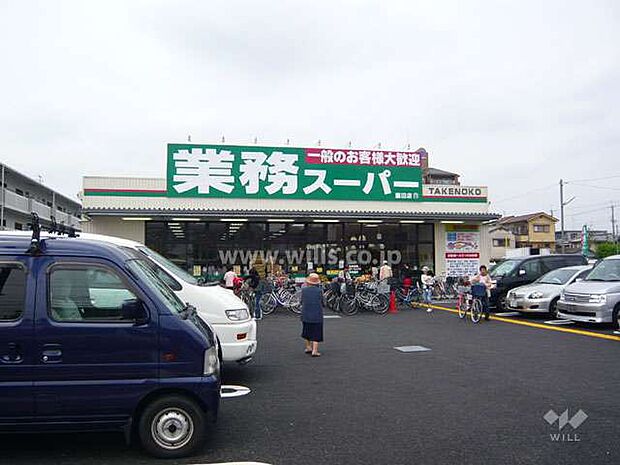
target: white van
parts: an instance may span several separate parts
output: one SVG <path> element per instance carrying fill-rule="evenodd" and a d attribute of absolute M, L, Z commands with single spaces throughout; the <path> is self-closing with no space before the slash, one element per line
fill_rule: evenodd
<path fill-rule="evenodd" d="M 78 237 L 106 242 L 138 251 L 157 265 L 154 269 L 160 277 L 178 295 L 181 300 L 194 306 L 201 318 L 209 323 L 217 335 L 222 349 L 222 359 L 226 362 L 246 363 L 253 357 L 257 347 L 257 337 L 256 322 L 250 315 L 247 305 L 231 291 L 218 286 L 205 286 L 199 285 L 198 280 L 175 264 L 139 242 L 110 236 L 80 232 Z M 13 231 L 9 232 L 5 231 L 1 235 L 11 235 L 32 234 L 29 232 Z"/>

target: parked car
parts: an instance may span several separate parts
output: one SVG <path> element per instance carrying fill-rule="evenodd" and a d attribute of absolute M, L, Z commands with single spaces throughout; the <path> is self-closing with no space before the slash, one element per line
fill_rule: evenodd
<path fill-rule="evenodd" d="M 539 278 L 531 284 L 515 288 L 509 291 L 507 295 L 507 307 L 511 310 L 515 310 L 522 313 L 549 313 L 552 317 L 557 318 L 557 303 L 560 297 L 561 291 L 567 286 L 579 280 L 583 280 L 591 270 L 593 266 L 588 265 L 584 266 L 576 266 L 559 268 L 549 272 Z"/>
<path fill-rule="evenodd" d="M 246 304 L 231 291 L 218 286 L 208 286 L 200 285 L 197 279 L 169 260 L 139 242 L 110 236 L 96 234 L 80 233 L 79 238 L 106 242 L 139 252 L 143 258 L 148 258 L 153 270 L 177 295 L 184 302 L 188 302 L 197 309 L 199 316 L 209 323 L 219 339 L 223 361 L 243 363 L 249 362 L 257 350 L 257 337 L 256 322 L 252 319 Z M 29 233 L 18 231 L 0 233 L 0 235 L 29 235 Z"/>
<path fill-rule="evenodd" d="M 97 241 L 61 237 L 34 239 L 0 235 L 0 432 L 121 430 L 129 440 L 135 436 L 147 452 L 159 457 L 181 457 L 190 454 L 203 444 L 209 421 L 217 418 L 220 399 L 220 365 L 217 341 L 213 331 L 159 279 L 144 256 L 130 248 L 123 248 Z"/>
<path fill-rule="evenodd" d="M 506 304 L 506 298 L 508 293 L 511 289 L 531 283 L 546 273 L 553 270 L 569 266 L 588 265 L 587 260 L 583 255 L 571 254 L 558 254 L 556 255 L 540 255 L 507 259 L 500 262 L 489 270 L 489 274 L 495 283 L 495 288 L 491 290 L 490 305 L 499 310 L 504 310 L 508 308 Z"/>
<path fill-rule="evenodd" d="M 557 305 L 559 317 L 575 321 L 593 323 L 613 323 L 616 329 L 620 329 L 620 254 L 600 260 L 593 269 L 583 281 L 572 284 L 564 289 Z"/>

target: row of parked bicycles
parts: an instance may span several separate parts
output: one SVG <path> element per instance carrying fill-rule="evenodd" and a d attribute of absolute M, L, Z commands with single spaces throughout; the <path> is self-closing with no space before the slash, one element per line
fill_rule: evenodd
<path fill-rule="evenodd" d="M 384 314 L 389 310 L 391 293 L 394 290 L 397 307 L 407 307 L 423 301 L 423 295 L 421 283 L 408 280 L 402 282 L 392 279 L 379 281 L 373 280 L 366 282 L 340 282 L 336 280 L 323 285 L 323 302 L 325 307 L 330 310 L 347 316 L 354 315 L 362 311 L 367 311 L 379 314 Z M 269 315 L 280 309 L 301 314 L 301 288 L 295 284 L 294 280 L 286 278 L 268 278 L 261 283 L 260 292 L 260 297 L 257 302 L 255 290 L 244 283 L 236 293 L 248 306 L 254 316 L 257 303 L 261 307 L 262 315 Z M 456 299 L 459 295 L 457 284 L 441 278 L 436 278 L 432 290 L 433 300 L 440 300 Z"/>

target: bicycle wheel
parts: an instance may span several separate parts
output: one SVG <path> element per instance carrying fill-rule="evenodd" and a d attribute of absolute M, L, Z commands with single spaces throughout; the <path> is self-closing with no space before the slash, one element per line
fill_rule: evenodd
<path fill-rule="evenodd" d="M 345 295 L 341 296 L 339 300 L 339 308 L 341 312 L 345 315 L 349 316 L 353 315 L 357 313 L 359 309 L 355 297 L 351 296 L 345 294 Z"/>
<path fill-rule="evenodd" d="M 384 294 L 374 294 L 371 298 L 367 306 L 374 312 L 378 314 L 384 314 L 388 311 L 389 307 L 389 298 Z"/>
<path fill-rule="evenodd" d="M 254 316 L 255 314 L 255 307 L 256 301 L 254 293 L 250 293 L 252 294 L 245 294 L 244 299 L 242 299 L 246 304 L 247 305 L 251 315 Z"/>
<path fill-rule="evenodd" d="M 324 293 L 323 298 L 324 303 L 325 307 L 333 311 L 337 311 L 336 307 L 337 307 L 338 296 L 334 291 L 330 290 L 329 290 Z"/>
<path fill-rule="evenodd" d="M 263 315 L 270 315 L 276 310 L 277 306 L 277 302 L 274 296 L 271 293 L 261 296 L 259 303 Z"/>
<path fill-rule="evenodd" d="M 467 306 L 466 299 L 463 295 L 458 297 L 456 308 L 457 306 L 458 315 L 460 319 L 464 319 L 466 315 L 467 311 Z"/>
<path fill-rule="evenodd" d="M 291 295 L 287 302 L 287 308 L 291 311 L 296 314 L 301 314 L 302 309 L 301 302 L 301 290 Z"/>
<path fill-rule="evenodd" d="M 482 305 L 480 299 L 474 299 L 474 300 L 471 307 L 470 312 L 471 319 L 473 323 L 478 323 L 480 320 L 483 312 Z"/>

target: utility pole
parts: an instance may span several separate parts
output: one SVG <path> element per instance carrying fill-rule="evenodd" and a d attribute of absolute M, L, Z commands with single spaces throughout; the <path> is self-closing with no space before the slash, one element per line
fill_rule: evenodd
<path fill-rule="evenodd" d="M 611 209 L 611 215 L 612 235 L 613 241 L 615 245 L 616 249 L 616 254 L 618 254 L 618 246 L 616 230 L 615 209 L 615 207 L 612 202 Z"/>
<path fill-rule="evenodd" d="M 561 225 L 561 252 L 565 254 L 565 222 L 564 207 L 574 200 L 575 200 L 575 196 L 565 202 L 564 199 L 564 182 L 561 178 L 559 183 L 560 187 L 560 203 Z"/>
<path fill-rule="evenodd" d="M 560 179 L 560 202 L 561 224 L 561 252 L 565 254 L 565 234 L 564 213 L 564 195 L 563 188 L 564 184 L 562 179 Z"/>

